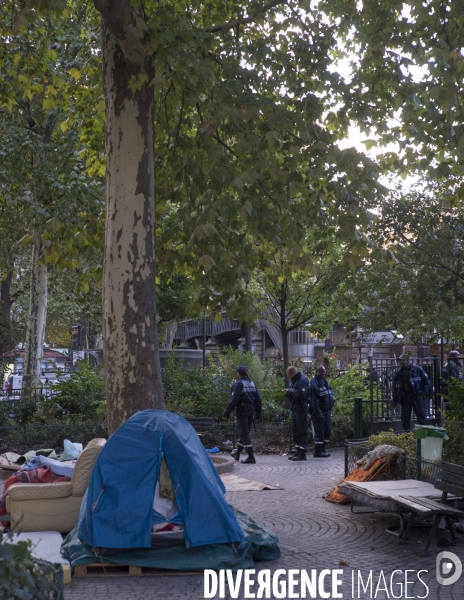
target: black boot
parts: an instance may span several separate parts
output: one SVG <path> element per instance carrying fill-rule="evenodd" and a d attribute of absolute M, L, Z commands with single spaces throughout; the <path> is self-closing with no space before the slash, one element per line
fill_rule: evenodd
<path fill-rule="evenodd" d="M 291 453 L 289 453 L 288 458 L 288 460 L 292 460 L 293 458 L 297 456 L 298 452 L 298 449 L 294 449 L 296 450 Z"/>
<path fill-rule="evenodd" d="M 253 447 L 251 446 L 245 448 L 249 457 L 241 461 L 241 463 L 246 464 L 255 464 L 256 462 L 253 452 Z"/>
<path fill-rule="evenodd" d="M 306 450 L 302 449 L 304 448 L 299 448 L 298 452 L 292 459 L 292 461 L 306 461 L 307 459 L 306 454 Z"/>
<path fill-rule="evenodd" d="M 231 454 L 235 461 L 239 461 L 239 459 L 244 447 L 239 443 L 237 444 L 237 448 L 232 451 Z"/>
<path fill-rule="evenodd" d="M 321 454 L 322 448 L 322 444 L 315 444 L 315 447 L 313 455 L 314 458 L 318 458 L 322 456 Z"/>
<path fill-rule="evenodd" d="M 330 457 L 330 453 L 328 453 L 326 449 L 327 443 L 323 442 L 325 443 L 322 444 L 321 457 Z"/>

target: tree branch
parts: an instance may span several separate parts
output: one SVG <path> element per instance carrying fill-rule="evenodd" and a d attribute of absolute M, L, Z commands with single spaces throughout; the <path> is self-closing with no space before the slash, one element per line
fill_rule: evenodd
<path fill-rule="evenodd" d="M 258 16 L 260 16 L 264 14 L 273 8 L 279 5 L 286 4 L 288 0 L 273 0 L 267 4 L 262 7 L 258 14 L 252 17 L 246 17 L 235 19 L 231 21 L 218 25 L 210 27 L 205 30 L 210 33 L 213 33 L 221 31 L 226 31 L 230 29 L 236 28 L 238 26 L 250 23 L 255 22 Z"/>
<path fill-rule="evenodd" d="M 452 274 L 460 280 L 464 280 L 464 276 L 460 272 L 453 269 L 442 262 L 438 261 L 426 251 L 419 245 L 406 237 L 403 233 L 399 232 L 398 233 L 400 236 L 407 244 L 411 245 L 418 250 L 427 256 L 432 262 L 435 266 L 439 268 L 447 271 Z"/>

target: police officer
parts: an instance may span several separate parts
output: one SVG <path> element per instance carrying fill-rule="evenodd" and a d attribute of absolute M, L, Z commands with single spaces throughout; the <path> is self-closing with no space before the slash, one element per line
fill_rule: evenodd
<path fill-rule="evenodd" d="M 410 364 L 408 354 L 403 354 L 397 359 L 400 363 L 400 367 L 394 376 L 393 381 L 393 402 L 395 409 L 399 403 L 402 405 L 402 412 L 401 416 L 404 433 L 410 431 L 411 410 L 414 410 L 418 424 L 424 425 L 426 417 L 425 414 L 425 397 L 431 385 L 429 378 L 421 367 L 417 365 Z"/>
<path fill-rule="evenodd" d="M 241 461 L 244 464 L 255 464 L 256 462 L 253 452 L 253 447 L 251 442 L 250 433 L 251 426 L 254 418 L 259 419 L 261 414 L 262 401 L 258 390 L 255 384 L 249 377 L 247 368 L 242 365 L 236 368 L 236 381 L 232 387 L 230 400 L 223 414 L 223 420 L 227 420 L 234 409 L 236 410 L 237 425 L 239 436 L 239 441 L 236 449 L 231 452 L 233 458 L 238 462 L 241 452 L 245 450 L 249 457 Z"/>
<path fill-rule="evenodd" d="M 316 368 L 316 376 L 310 381 L 310 406 L 311 416 L 315 434 L 315 448 L 313 456 L 316 458 L 330 456 L 326 449 L 331 436 L 331 412 L 334 402 L 333 393 L 329 383 L 325 377 L 326 371 L 322 365 Z"/>
<path fill-rule="evenodd" d="M 293 366 L 287 368 L 286 372 L 290 380 L 290 387 L 282 391 L 291 403 L 292 419 L 292 428 L 293 438 L 296 450 L 293 454 L 289 455 L 288 459 L 294 461 L 299 461 L 306 460 L 306 453 L 308 449 L 308 407 L 309 381 L 304 375 Z"/>
<path fill-rule="evenodd" d="M 448 366 L 448 370 L 449 378 L 451 379 L 453 378 L 457 380 L 462 381 L 463 378 L 462 367 L 459 360 L 460 356 L 459 352 L 453 349 L 449 354 Z"/>

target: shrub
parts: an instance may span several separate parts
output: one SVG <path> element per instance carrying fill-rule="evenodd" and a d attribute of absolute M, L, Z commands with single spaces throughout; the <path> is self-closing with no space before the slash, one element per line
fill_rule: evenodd
<path fill-rule="evenodd" d="M 453 378 L 448 382 L 447 389 L 447 393 L 444 397 L 448 404 L 445 413 L 445 427 L 449 440 L 444 442 L 444 453 L 443 451 L 444 460 L 464 466 L 464 456 L 463 452 L 464 446 L 464 382 Z"/>
<path fill-rule="evenodd" d="M 40 600 L 48 600 L 52 598 L 62 598 L 62 590 L 58 590 L 53 580 L 56 572 L 56 567 L 46 563 L 38 563 L 32 558 L 30 550 L 31 541 L 21 541 L 14 544 L 7 543 L 8 537 L 0 534 L 0 600 L 25 600 L 29 599 Z"/>
<path fill-rule="evenodd" d="M 446 410 L 446 421 L 464 421 L 464 382 L 456 379 L 452 378 L 447 387 L 448 394 L 444 396 L 445 400 L 448 402 L 448 406 Z"/>
<path fill-rule="evenodd" d="M 57 381 L 53 386 L 54 394 L 51 398 L 43 397 L 33 418 L 33 422 L 47 423 L 59 421 L 93 421 L 102 420 L 98 410 L 105 398 L 105 391 L 104 380 L 100 377 L 99 372 L 94 370 L 89 361 L 85 360 L 78 363 L 79 368 L 66 379 Z"/>
<path fill-rule="evenodd" d="M 403 449 L 408 457 L 416 458 L 417 454 L 417 441 L 411 432 L 406 433 L 396 434 L 391 428 L 389 431 L 381 432 L 377 434 L 371 435 L 368 439 L 367 443 L 372 446 L 384 445 L 391 445 Z"/>
<path fill-rule="evenodd" d="M 230 397 L 231 384 L 235 381 L 235 368 L 243 363 L 248 369 L 251 377 L 258 387 L 263 400 L 262 422 L 282 422 L 288 418 L 288 410 L 284 403 L 284 398 L 282 393 L 283 381 L 276 375 L 274 363 L 263 363 L 257 354 L 245 353 L 229 349 L 219 356 L 217 365 L 210 356 L 206 368 L 192 366 L 185 368 L 182 362 L 174 352 L 168 356 L 163 381 L 167 410 L 186 416 L 212 416 L 219 422 Z"/>
<path fill-rule="evenodd" d="M 464 466 L 464 423 L 459 421 L 447 421 L 446 426 L 446 430 L 449 440 L 444 441 L 443 457 L 445 461 Z"/>

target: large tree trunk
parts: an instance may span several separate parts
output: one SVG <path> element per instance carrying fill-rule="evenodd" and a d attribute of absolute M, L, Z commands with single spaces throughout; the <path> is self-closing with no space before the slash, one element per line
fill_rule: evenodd
<path fill-rule="evenodd" d="M 11 287 L 13 275 L 13 271 L 9 271 L 5 277 L 0 283 L 0 299 L 1 305 L 0 312 L 1 310 L 0 319 L 0 360 L 5 353 L 11 350 L 11 308 L 12 304 L 11 291 Z"/>
<path fill-rule="evenodd" d="M 153 79 L 154 73 L 152 57 L 140 58 L 138 43 L 142 43 L 143 34 L 138 16 L 132 24 L 136 31 L 127 32 L 131 25 L 131 14 L 116 15 L 113 4 L 130 11 L 130 4 L 123 2 L 108 2 L 102 7 L 95 3 L 103 16 L 103 73 L 106 104 L 106 147 L 107 155 L 106 188 L 107 197 L 103 289 L 103 328 L 108 426 L 110 434 L 134 413 L 147 408 L 165 408 L 159 360 L 155 294 L 155 267 L 154 136 L 153 93 L 146 81 L 138 91 L 131 91 L 130 84 L 141 75 L 148 75 L 148 82 Z"/>
<path fill-rule="evenodd" d="M 47 269 L 46 265 L 39 261 L 42 251 L 42 243 L 38 241 L 33 245 L 32 255 L 32 259 L 30 293 L 30 300 L 28 322 L 25 345 L 25 352 L 23 372 L 23 381 L 22 385 L 23 389 L 41 386 L 40 378 L 41 372 L 41 359 L 43 355 L 45 336 L 48 291 L 47 280 Z"/>

